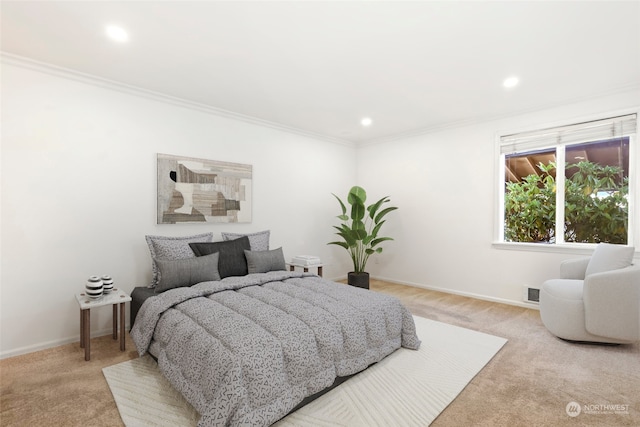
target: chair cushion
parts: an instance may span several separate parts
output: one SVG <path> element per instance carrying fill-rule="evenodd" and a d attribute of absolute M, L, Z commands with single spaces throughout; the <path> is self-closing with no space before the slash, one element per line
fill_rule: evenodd
<path fill-rule="evenodd" d="M 583 280 L 565 279 L 552 279 L 544 282 L 542 286 L 545 291 L 550 295 L 556 298 L 560 298 L 566 300 L 570 300 L 579 301 L 583 299 L 583 286 L 584 282 Z"/>
<path fill-rule="evenodd" d="M 597 246 L 590 260 L 585 273 L 585 277 L 592 274 L 625 268 L 631 265 L 635 248 L 631 246 L 612 244 L 600 243 Z"/>

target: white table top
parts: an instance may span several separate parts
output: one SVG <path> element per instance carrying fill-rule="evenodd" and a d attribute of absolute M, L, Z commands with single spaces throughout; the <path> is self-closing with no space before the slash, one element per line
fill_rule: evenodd
<path fill-rule="evenodd" d="M 118 304 L 119 303 L 129 302 L 132 300 L 130 296 L 123 291 L 124 290 L 114 288 L 111 292 L 107 294 L 103 294 L 103 296 L 97 299 L 90 299 L 84 292 L 76 294 L 75 296 L 79 305 L 81 310 L 89 309 L 106 305 Z"/>
<path fill-rule="evenodd" d="M 322 263 L 316 264 L 309 264 L 309 265 L 297 263 L 290 262 L 286 262 L 286 265 L 298 267 L 311 268 L 319 267 L 323 267 L 323 265 Z"/>

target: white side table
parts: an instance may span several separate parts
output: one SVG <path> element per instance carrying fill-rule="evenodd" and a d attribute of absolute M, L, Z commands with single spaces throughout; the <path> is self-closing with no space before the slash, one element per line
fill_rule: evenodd
<path fill-rule="evenodd" d="M 323 273 L 323 264 L 306 265 L 294 263 L 287 263 L 288 266 L 290 271 L 294 271 L 296 267 L 303 268 L 303 272 L 308 272 L 310 267 L 311 268 L 317 268 L 317 272 L 318 276 L 322 277 Z"/>
<path fill-rule="evenodd" d="M 84 293 L 75 294 L 75 296 L 80 307 L 80 347 L 85 349 L 85 361 L 90 361 L 90 309 L 107 305 L 113 305 L 113 339 L 117 341 L 118 329 L 118 318 L 117 313 L 118 303 L 120 306 L 120 350 L 125 352 L 125 303 L 131 301 L 131 297 L 121 290 L 114 288 L 111 293 L 103 295 L 100 299 L 91 299 Z"/>

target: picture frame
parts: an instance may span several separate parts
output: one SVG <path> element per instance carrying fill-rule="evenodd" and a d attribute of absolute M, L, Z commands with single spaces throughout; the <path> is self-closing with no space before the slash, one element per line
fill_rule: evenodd
<path fill-rule="evenodd" d="M 157 224 L 200 223 L 247 223 L 252 221 L 252 165 L 187 157 L 157 153 Z"/>

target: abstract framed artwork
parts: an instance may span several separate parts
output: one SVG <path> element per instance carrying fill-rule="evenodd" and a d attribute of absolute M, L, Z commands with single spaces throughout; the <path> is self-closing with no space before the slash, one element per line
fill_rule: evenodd
<path fill-rule="evenodd" d="M 251 222 L 252 170 L 251 165 L 168 155 L 157 153 L 157 224 L 191 223 L 196 222 L 223 223 Z"/>

